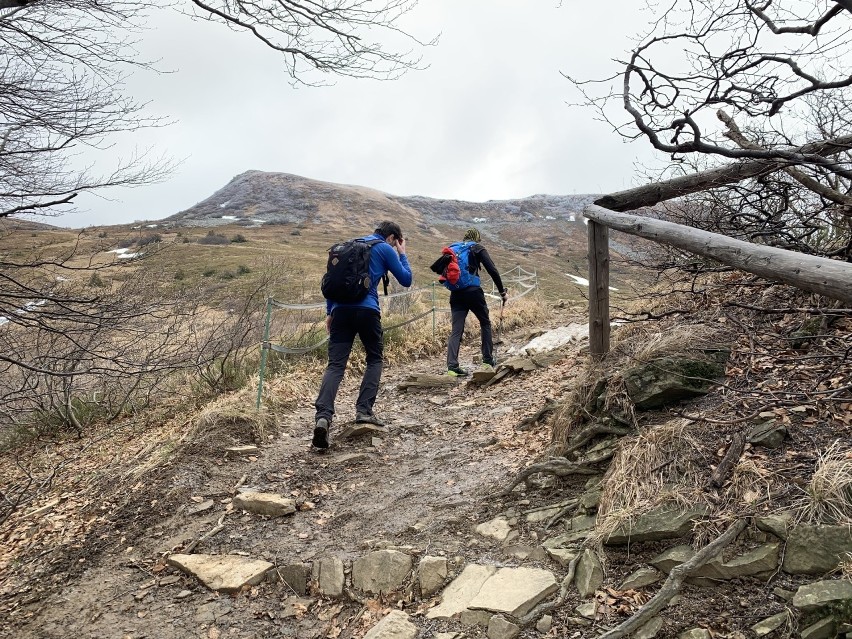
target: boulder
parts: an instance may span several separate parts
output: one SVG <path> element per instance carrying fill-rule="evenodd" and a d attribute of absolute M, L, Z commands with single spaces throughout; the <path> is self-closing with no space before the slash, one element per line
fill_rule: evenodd
<path fill-rule="evenodd" d="M 783 570 L 789 574 L 823 574 L 834 570 L 848 553 L 852 553 L 852 527 L 845 526 L 807 525 L 802 524 L 789 529 L 783 565 Z"/>
<path fill-rule="evenodd" d="M 515 639 L 520 633 L 520 627 L 516 624 L 499 615 L 495 615 L 490 618 L 487 629 L 487 635 L 488 639 Z"/>
<path fill-rule="evenodd" d="M 792 601 L 794 607 L 805 612 L 816 610 L 823 607 L 835 604 L 852 603 L 852 581 L 844 579 L 838 580 L 825 580 L 803 585 L 798 589 Z"/>
<path fill-rule="evenodd" d="M 443 557 L 429 556 L 425 556 L 419 561 L 418 574 L 421 592 L 422 596 L 427 597 L 438 591 L 443 584 L 448 574 L 448 568 L 447 559 Z"/>
<path fill-rule="evenodd" d="M 758 637 L 762 637 L 774 631 L 790 620 L 790 614 L 788 610 L 783 610 L 785 611 L 764 619 L 751 627 L 751 629 Z"/>
<path fill-rule="evenodd" d="M 361 591 L 376 594 L 394 591 L 402 587 L 412 567 L 412 557 L 405 553 L 393 550 L 379 550 L 370 553 L 354 561 L 352 567 L 352 585 Z"/>
<path fill-rule="evenodd" d="M 652 617 L 652 618 L 632 634 L 632 639 L 653 639 L 659 632 L 662 628 L 664 622 L 661 617 Z"/>
<path fill-rule="evenodd" d="M 503 542 L 507 540 L 513 529 L 505 517 L 497 517 L 489 521 L 478 525 L 474 528 L 476 533 L 484 537 L 491 538 L 499 542 Z"/>
<path fill-rule="evenodd" d="M 715 380 L 724 376 L 726 361 L 731 351 L 716 351 L 713 357 L 702 358 L 683 356 L 673 356 L 663 357 L 627 370 L 624 374 L 625 385 L 628 395 L 637 409 L 644 410 L 660 407 L 684 399 L 706 394 L 712 387 Z"/>
<path fill-rule="evenodd" d="M 686 509 L 670 504 L 663 504 L 616 528 L 604 542 L 608 545 L 621 545 L 649 541 L 655 541 L 679 538 L 691 532 L 695 520 L 706 514 L 706 506 L 699 505 Z"/>
<path fill-rule="evenodd" d="M 641 567 L 627 577 L 621 585 L 619 590 L 640 589 L 658 582 L 663 579 L 663 575 L 659 571 L 652 567 Z"/>
<path fill-rule="evenodd" d="M 285 564 L 277 567 L 275 571 L 269 574 L 277 576 L 289 587 L 293 590 L 296 595 L 305 595 L 307 592 L 307 587 L 311 568 L 308 564 L 300 563 L 294 563 L 292 564 Z"/>
<path fill-rule="evenodd" d="M 399 610 L 392 610 L 364 635 L 364 639 L 416 639 L 419 632 L 417 626 L 410 622 L 407 614 Z"/>
<path fill-rule="evenodd" d="M 603 569 L 600 561 L 596 553 L 592 550 L 587 548 L 583 552 L 581 557 L 577 564 L 575 579 L 575 584 L 581 597 L 586 598 L 594 595 L 595 591 L 599 589 L 603 582 Z"/>
<path fill-rule="evenodd" d="M 813 624 L 802 629 L 800 635 L 802 639 L 834 639 L 837 635 L 836 629 L 838 624 L 834 617 L 828 616 Z"/>
<path fill-rule="evenodd" d="M 339 597 L 343 594 L 344 580 L 344 568 L 342 560 L 336 557 L 325 557 L 313 562 L 312 569 L 312 579 L 316 582 L 318 590 L 321 594 L 333 597 Z"/>

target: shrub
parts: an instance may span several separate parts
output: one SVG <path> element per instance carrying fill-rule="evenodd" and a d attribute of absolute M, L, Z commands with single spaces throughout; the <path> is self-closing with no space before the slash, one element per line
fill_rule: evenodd
<path fill-rule="evenodd" d="M 138 240 L 138 246 L 143 247 L 153 243 L 159 243 L 162 239 L 160 235 L 155 233 L 143 237 Z"/>
<path fill-rule="evenodd" d="M 88 282 L 88 286 L 101 288 L 107 285 L 103 281 L 98 272 L 93 272 L 90 277 Z"/>
<path fill-rule="evenodd" d="M 174 279 L 180 281 L 185 279 L 186 278 L 186 274 L 185 273 L 182 269 L 178 269 L 175 273 L 174 275 Z"/>
<path fill-rule="evenodd" d="M 244 275 L 250 273 L 251 273 L 251 269 L 247 266 L 243 265 L 239 265 L 237 270 L 237 274 L 240 275 Z"/>
<path fill-rule="evenodd" d="M 247 242 L 246 238 L 241 234 L 236 234 L 231 240 L 232 243 L 243 243 Z"/>
<path fill-rule="evenodd" d="M 205 277 L 210 277 L 216 273 L 216 270 L 212 268 L 208 268 L 202 272 L 202 276 Z"/>
<path fill-rule="evenodd" d="M 210 245 L 226 245 L 230 243 L 227 237 L 221 234 L 218 234 L 211 230 L 207 235 L 199 239 L 198 242 L 199 244 Z"/>

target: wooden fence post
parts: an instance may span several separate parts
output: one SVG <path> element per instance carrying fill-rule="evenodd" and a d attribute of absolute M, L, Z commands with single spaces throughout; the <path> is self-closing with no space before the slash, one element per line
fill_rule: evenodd
<path fill-rule="evenodd" d="M 609 351 L 610 339 L 609 304 L 609 251 L 608 240 L 609 230 L 605 225 L 589 220 L 587 229 L 589 242 L 588 258 L 589 262 L 589 327 L 590 353 L 593 358 L 600 359 Z"/>

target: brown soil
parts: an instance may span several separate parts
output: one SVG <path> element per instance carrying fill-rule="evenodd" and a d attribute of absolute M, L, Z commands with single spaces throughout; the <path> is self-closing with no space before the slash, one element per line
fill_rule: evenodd
<path fill-rule="evenodd" d="M 220 454 L 176 457 L 139 480 L 103 487 L 103 494 L 92 494 L 64 520 L 62 505 L 82 500 L 71 481 L 53 491 L 68 498 L 47 516 L 3 526 L 0 537 L 8 551 L 0 566 L 0 637 L 32 638 L 87 637 L 175 638 L 196 637 L 359 637 L 388 608 L 403 607 L 428 638 L 438 631 L 464 630 L 468 638 L 485 637 L 484 628 L 464 628 L 456 622 L 429 622 L 421 615 L 431 602 L 409 592 L 363 603 L 313 598 L 313 606 L 287 618 L 282 602 L 293 594 L 281 583 L 265 583 L 237 595 L 219 595 L 164 564 L 164 555 L 179 551 L 223 521 L 224 530 L 197 545 L 194 552 L 243 554 L 281 564 L 334 555 L 350 561 L 382 542 L 411 546 L 421 554 L 445 554 L 457 562 L 541 566 L 563 578 L 565 569 L 552 562 L 518 561 L 497 544 L 477 537 L 471 527 L 500 513 L 518 516 L 528 509 L 582 493 L 587 477 L 534 481 L 503 499 L 496 496 L 522 467 L 543 455 L 550 441 L 549 428 L 518 429 L 522 420 L 540 409 L 546 397 L 561 397 L 570 386 L 584 356 L 575 350 L 547 369 L 519 374 L 487 389 L 461 383 L 450 389 L 399 392 L 396 385 L 412 372 L 441 372 L 443 356 L 386 369 L 376 411 L 389 425 L 390 433 L 374 448 L 370 439 L 337 443 L 325 454 L 309 450 L 312 410 L 310 397 L 294 413 L 277 415 L 277 430 L 256 456 L 231 458 Z M 733 581 L 714 588 L 686 586 L 677 603 L 664 612 L 663 638 L 697 626 L 710 628 L 715 636 L 736 636 L 757 621 L 781 610 L 786 604 L 772 589 L 796 587 L 794 581 L 780 574 L 769 583 L 749 579 Z M 229 503 L 237 485 L 293 496 L 301 507 L 293 516 L 271 519 L 231 511 Z M 593 637 L 622 620 L 641 598 L 589 626 L 576 621 L 575 606 L 582 603 L 574 590 L 554 616 L 553 637 Z M 615 589 L 624 577 L 656 553 L 676 542 L 606 550 L 607 586 Z M 347 376 L 338 398 L 338 417 L 333 436 L 352 415 L 358 379 Z M 545 537 L 563 531 L 558 524 L 545 533 L 543 524 L 529 524 L 520 516 L 518 543 L 535 546 Z M 707 431 L 706 450 L 715 453 L 731 428 Z M 812 436 L 805 434 L 775 454 L 797 462 L 795 448 Z M 213 509 L 197 516 L 189 513 L 199 500 L 213 498 Z M 507 335 L 497 357 L 511 344 L 523 344 L 526 333 Z M 364 459 L 340 464 L 344 454 L 366 452 Z M 521 637 L 541 636 L 534 628 L 526 628 Z M 463 352 L 469 362 L 474 351 L 469 343 Z M 39 537 L 44 526 L 50 526 L 51 537 Z M 700 413 L 702 405 L 695 402 L 687 410 Z M 136 434 L 127 433 L 126 445 L 135 443 Z M 45 539 L 38 544 L 24 544 L 26 539 Z M 719 398 L 703 399 L 711 407 Z"/>

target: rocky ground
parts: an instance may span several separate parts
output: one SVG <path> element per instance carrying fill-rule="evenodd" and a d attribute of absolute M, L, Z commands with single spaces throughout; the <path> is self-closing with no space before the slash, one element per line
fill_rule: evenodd
<path fill-rule="evenodd" d="M 343 437 L 352 415 L 358 379 L 347 378 L 339 396 L 333 448 L 324 454 L 309 449 L 312 412 L 308 399 L 295 412 L 277 415 L 276 432 L 260 447 L 229 451 L 224 446 L 178 455 L 161 469 L 157 481 L 129 485 L 130 502 L 110 533 L 89 536 L 88 543 L 29 552 L 0 591 L 8 623 L 0 627 L 0 637 L 151 637 L 276 637 L 368 639 L 514 637 L 596 637 L 631 616 L 656 593 L 667 570 L 690 557 L 691 524 L 664 517 L 682 536 L 625 545 L 581 547 L 593 525 L 599 492 L 595 473 L 566 475 L 539 474 L 507 494 L 500 494 L 525 466 L 543 457 L 552 437 L 548 427 L 527 421 L 552 397 L 563 397 L 581 368 L 583 342 L 573 341 L 543 367 L 515 373 L 490 386 L 461 383 L 434 389 L 399 388 L 415 373 L 437 373 L 443 369 L 442 356 L 387 369 L 376 410 L 388 427 Z M 641 636 L 671 637 L 690 630 L 695 638 L 754 636 L 753 625 L 777 614 L 776 633 L 792 626 L 791 603 L 795 591 L 814 577 L 793 577 L 778 570 L 780 547 L 770 523 L 747 530 L 697 582 L 689 583 Z M 38 529 L 68 526 L 59 506 L 29 513 L 29 531 L 18 527 L 6 544 L 38 537 Z M 505 336 L 497 357 L 529 340 L 529 329 Z M 475 351 L 467 345 L 462 356 L 471 362 Z M 535 608 L 559 599 L 553 611 Z M 559 591 L 567 575 L 575 577 L 570 586 Z M 54 566 L 49 572 L 38 567 L 49 559 Z"/>
<path fill-rule="evenodd" d="M 86 568 L 47 599 L 17 606 L 2 637 L 160 637 L 217 636 L 322 637 L 348 628 L 348 636 L 357 636 L 387 608 L 425 609 L 431 600 L 408 588 L 370 600 L 356 622 L 351 620 L 362 604 L 320 596 L 291 600 L 300 593 L 274 579 L 232 594 L 216 593 L 163 560 L 222 524 L 221 531 L 194 546 L 193 553 L 226 554 L 267 561 L 279 567 L 312 562 L 324 557 L 338 558 L 346 564 L 376 549 L 400 545 L 416 564 L 423 555 L 446 557 L 450 577 L 471 562 L 511 566 L 542 566 L 558 577 L 562 568 L 543 558 L 528 562 L 507 554 L 499 541 L 473 533 L 473 527 L 506 509 L 494 496 L 523 464 L 542 452 L 550 436 L 544 430 L 517 432 L 521 419 L 536 411 L 541 392 L 559 393 L 573 376 L 576 352 L 568 352 L 558 364 L 485 389 L 463 383 L 444 389 L 399 391 L 396 386 L 413 372 L 441 372 L 440 358 L 386 371 L 376 410 L 388 423 L 387 431 L 335 442 L 327 454 L 309 450 L 312 409 L 307 405 L 293 414 L 279 415 L 276 438 L 250 454 L 229 454 L 224 451 L 187 459 L 171 467 L 167 484 L 190 497 L 165 520 L 148 516 L 159 495 L 139 494 L 139 516 L 146 528 L 140 537 L 105 549 L 102 554 L 75 553 Z M 281 518 L 249 514 L 234 507 L 232 498 L 240 492 L 258 490 L 292 498 L 299 510 Z M 358 380 L 347 378 L 338 398 L 338 419 L 332 435 L 338 435 L 352 415 Z M 460 627 L 459 623 L 418 619 L 430 630 Z M 534 531 L 522 531 L 521 543 L 527 538 Z M 43 524 L 53 521 L 48 511 Z M 133 530 L 132 520 L 121 524 Z"/>

